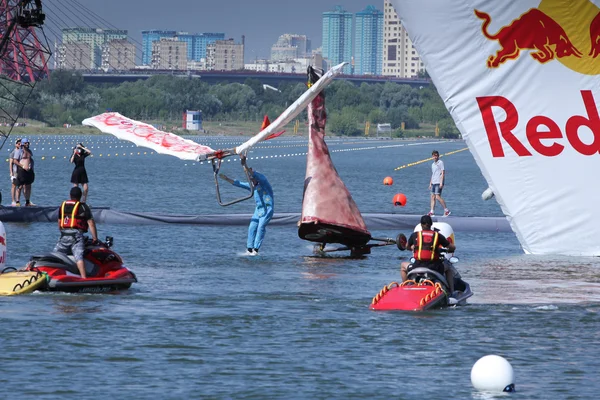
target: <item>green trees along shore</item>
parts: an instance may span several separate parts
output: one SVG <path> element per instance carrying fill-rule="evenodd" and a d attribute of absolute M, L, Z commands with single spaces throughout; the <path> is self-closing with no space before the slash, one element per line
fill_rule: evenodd
<path fill-rule="evenodd" d="M 58 70 L 52 72 L 50 78 L 37 84 L 21 114 L 20 121 L 35 121 L 49 131 L 61 131 L 66 124 L 79 125 L 84 118 L 108 111 L 116 111 L 128 117 L 161 126 L 168 130 L 177 130 L 181 125 L 183 110 L 202 110 L 205 130 L 209 130 L 211 134 L 239 134 L 245 131 L 257 132 L 264 114 L 273 120 L 305 91 L 306 85 L 299 83 L 285 83 L 280 85 L 277 90 L 265 89 L 258 79 L 247 79 L 244 84 L 236 83 L 225 83 L 210 85 L 198 79 L 172 76 L 154 76 L 149 79 L 115 85 L 104 84 L 98 85 L 84 83 L 82 75 L 74 71 Z M 390 123 L 393 136 L 433 136 L 437 125 L 439 137 L 458 138 L 458 131 L 433 85 L 421 89 L 389 82 L 382 84 L 363 84 L 359 87 L 345 80 L 336 80 L 326 90 L 328 121 L 327 130 L 336 135 L 359 136 L 366 135 L 375 136 L 377 124 Z M 16 113 L 18 105 L 12 105 L 0 99 L 3 108 Z M 306 113 L 300 113 L 298 126 L 305 126 Z"/>

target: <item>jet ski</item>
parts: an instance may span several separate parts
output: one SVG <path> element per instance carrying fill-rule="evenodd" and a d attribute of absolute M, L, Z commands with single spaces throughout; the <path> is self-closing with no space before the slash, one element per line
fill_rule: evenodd
<path fill-rule="evenodd" d="M 376 310 L 393 310 L 420 311 L 451 306 L 461 306 L 466 304 L 466 300 L 473 295 L 469 284 L 463 280 L 453 264 L 458 262 L 458 258 L 453 257 L 443 262 L 454 270 L 454 292 L 450 293 L 448 282 L 442 274 L 427 268 L 414 268 L 408 272 L 407 280 L 401 283 L 393 282 L 385 286 L 373 299 L 369 309 Z"/>
<path fill-rule="evenodd" d="M 32 256 L 25 270 L 38 271 L 48 274 L 48 284 L 39 290 L 70 292 L 97 293 L 118 291 L 130 288 L 132 284 L 137 282 L 136 275 L 125 266 L 121 257 L 111 249 L 113 242 L 112 237 L 107 237 L 105 242 L 94 242 L 86 237 L 84 258 L 86 274 L 86 279 L 81 277 L 75 261 L 72 255 L 66 255 L 62 253 L 52 252 Z"/>
<path fill-rule="evenodd" d="M 373 299 L 369 309 L 376 310 L 395 310 L 420 311 L 451 306 L 461 306 L 466 304 L 466 300 L 473 295 L 469 284 L 463 280 L 454 265 L 459 261 L 457 257 L 442 249 L 443 262 L 447 268 L 453 269 L 454 277 L 454 292 L 450 293 L 449 285 L 444 275 L 430 269 L 421 267 L 409 269 L 406 281 L 401 283 L 393 282 L 385 286 Z M 437 230 L 447 238 L 451 243 L 455 243 L 454 233 L 450 225 L 446 223 L 435 222 L 431 228 Z M 419 231 L 421 228 L 420 224 L 415 227 L 415 231 Z M 403 250 L 402 246 L 398 246 L 399 250 Z M 413 257 L 410 263 L 414 263 Z"/>

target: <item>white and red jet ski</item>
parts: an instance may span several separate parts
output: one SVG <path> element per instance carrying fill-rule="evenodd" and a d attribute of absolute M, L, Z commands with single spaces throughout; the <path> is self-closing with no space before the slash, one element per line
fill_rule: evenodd
<path fill-rule="evenodd" d="M 454 271 L 454 292 L 450 293 L 449 286 L 445 276 L 435 271 L 423 267 L 410 269 L 406 281 L 401 283 L 393 282 L 385 286 L 373 299 L 369 309 L 376 310 L 394 310 L 419 311 L 456 305 L 465 305 L 467 299 L 473 295 L 469 284 L 463 280 L 453 264 L 459 261 L 453 254 L 443 253 L 445 264 Z M 454 231 L 450 225 L 446 223 L 435 222 L 432 227 L 446 237 L 451 243 L 455 243 Z M 415 231 L 421 231 L 421 224 L 415 226 Z"/>
<path fill-rule="evenodd" d="M 33 256 L 25 269 L 36 270 L 46 273 L 49 278 L 48 285 L 40 290 L 71 292 L 110 292 L 128 289 L 132 284 L 137 282 L 136 275 L 125 266 L 121 257 L 111 249 L 112 243 L 112 237 L 107 237 L 105 243 L 99 242 L 93 243 L 87 238 L 85 248 L 84 259 L 87 278 L 82 278 L 80 274 L 73 256 L 68 256 L 62 253 L 52 252 Z"/>

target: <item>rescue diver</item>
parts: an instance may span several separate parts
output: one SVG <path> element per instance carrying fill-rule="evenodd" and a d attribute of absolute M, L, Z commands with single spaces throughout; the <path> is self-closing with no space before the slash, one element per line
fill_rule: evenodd
<path fill-rule="evenodd" d="M 82 195 L 82 190 L 78 187 L 72 187 L 70 191 L 70 200 L 64 201 L 60 206 L 58 223 L 61 234 L 60 238 L 53 251 L 69 255 L 73 254 L 79 271 L 82 278 L 87 278 L 86 274 L 84 260 L 85 240 L 84 235 L 89 229 L 94 243 L 98 243 L 96 225 L 91 210 L 87 204 L 80 202 Z"/>
<path fill-rule="evenodd" d="M 254 190 L 254 198 L 256 205 L 254 213 L 252 217 L 248 228 L 247 247 L 247 255 L 257 255 L 264 238 L 267 226 L 274 214 L 274 206 L 273 191 L 269 182 L 265 176 L 255 171 L 251 168 L 248 168 Z M 234 180 L 228 177 L 224 174 L 219 174 L 220 178 L 235 186 L 249 190 L 251 190 L 249 182 L 242 182 L 238 180 Z"/>
<path fill-rule="evenodd" d="M 440 252 L 441 248 L 446 248 L 452 253 L 456 250 L 456 246 L 438 231 L 432 229 L 433 222 L 431 216 L 427 215 L 422 215 L 420 222 L 422 229 L 420 232 L 413 232 L 407 243 L 407 249 L 413 251 L 414 263 L 406 262 L 401 262 L 401 273 L 402 281 L 406 281 L 409 270 L 421 267 L 435 271 L 445 276 L 449 286 L 450 296 L 454 291 L 454 274 L 452 268 L 446 268 L 443 256 Z"/>

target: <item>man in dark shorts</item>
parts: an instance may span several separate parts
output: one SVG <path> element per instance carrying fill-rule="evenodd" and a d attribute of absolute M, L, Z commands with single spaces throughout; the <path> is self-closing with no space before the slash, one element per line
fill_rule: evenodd
<path fill-rule="evenodd" d="M 451 294 L 454 290 L 454 275 L 451 268 L 445 268 L 442 255 L 439 250 L 446 247 L 450 253 L 456 251 L 456 246 L 445 238 L 441 233 L 432 229 L 433 221 L 429 215 L 423 215 L 420 221 L 422 230 L 419 232 L 413 232 L 410 237 L 407 244 L 407 249 L 413 251 L 413 257 L 415 261 L 412 265 L 408 262 L 401 263 L 401 275 L 403 281 L 407 280 L 407 275 L 410 269 L 424 267 L 446 276 Z"/>
<path fill-rule="evenodd" d="M 74 257 L 82 278 L 86 278 L 85 264 L 83 259 L 85 247 L 85 243 L 84 234 L 89 230 L 92 236 L 93 242 L 98 242 L 96 226 L 92 214 L 91 209 L 85 203 L 81 203 L 82 192 L 79 187 L 73 187 L 70 192 L 70 200 L 64 201 L 60 206 L 58 224 L 61 232 L 61 236 L 53 251 L 75 256 Z"/>
<path fill-rule="evenodd" d="M 34 163 L 32 151 L 29 149 L 30 143 L 26 137 L 21 140 L 21 155 L 17 169 L 18 169 L 17 174 L 16 185 L 22 187 L 22 191 L 26 201 L 26 206 L 36 206 L 30 201 L 31 195 L 31 184 L 35 181 Z"/>
<path fill-rule="evenodd" d="M 440 203 L 444 209 L 444 217 L 448 217 L 451 213 L 447 207 L 445 200 L 441 197 L 445 182 L 445 167 L 443 161 L 439 159 L 439 152 L 435 150 L 432 153 L 432 157 L 434 161 L 432 165 L 432 176 L 430 180 L 429 188 L 431 192 L 431 202 L 430 200 L 431 209 L 428 215 L 433 216 L 436 201 Z"/>
<path fill-rule="evenodd" d="M 21 156 L 21 140 L 20 138 L 15 141 L 15 149 L 10 153 L 9 158 L 9 167 L 11 182 L 11 206 L 20 206 L 20 194 L 21 190 L 17 184 L 18 180 L 17 181 L 18 166 Z"/>

